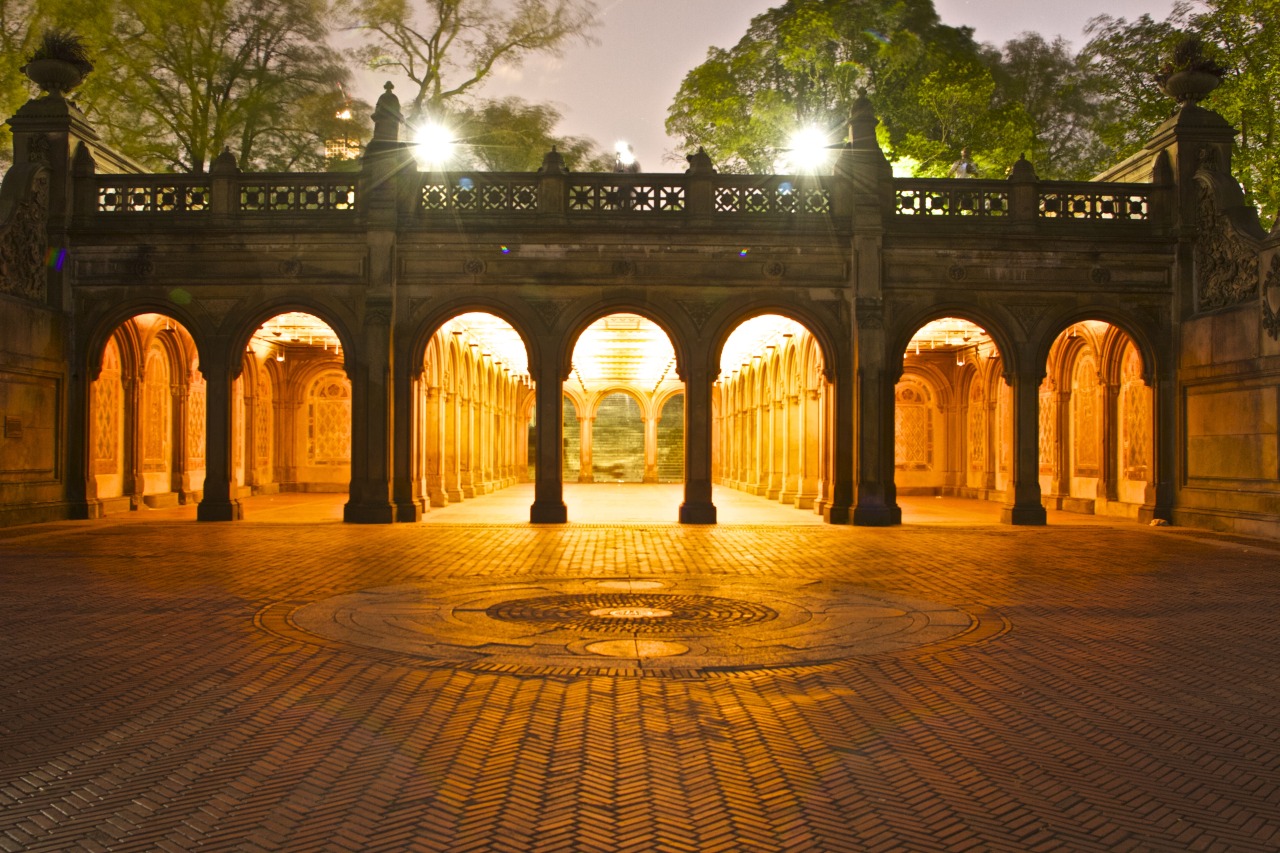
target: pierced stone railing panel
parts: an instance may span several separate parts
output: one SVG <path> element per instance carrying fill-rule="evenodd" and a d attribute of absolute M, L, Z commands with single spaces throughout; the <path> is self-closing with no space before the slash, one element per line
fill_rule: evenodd
<path fill-rule="evenodd" d="M 348 212 L 356 209 L 356 183 L 350 176 L 314 175 L 264 178 L 257 177 L 239 182 L 236 210 L 249 213 L 274 212 L 311 212 L 315 211 Z"/>
<path fill-rule="evenodd" d="M 567 210 L 571 212 L 633 212 L 678 213 L 685 210 L 687 202 L 686 185 L 683 178 L 659 181 L 639 179 L 631 180 L 612 175 L 595 176 L 575 175 L 569 180 Z"/>
<path fill-rule="evenodd" d="M 492 174 L 452 177 L 446 180 L 426 177 L 419 191 L 419 208 L 425 212 L 511 213 L 536 212 L 538 208 L 538 182 L 524 175 L 517 177 Z"/>
<path fill-rule="evenodd" d="M 765 177 L 724 175 L 716 177 L 714 191 L 714 209 L 717 214 L 777 215 L 789 216 L 802 215 L 828 215 L 831 211 L 831 195 L 829 189 L 819 184 L 786 176 L 769 176 Z"/>
<path fill-rule="evenodd" d="M 1071 185 L 1040 189 L 1037 196 L 1038 217 L 1045 219 L 1069 219 L 1145 221 L 1151 218 L 1150 204 L 1151 192 L 1150 188 L 1128 184 L 1121 185 L 1089 183 Z"/>
<path fill-rule="evenodd" d="M 897 216 L 980 217 L 1008 217 L 1010 213 L 1010 195 L 1008 182 L 999 181 L 983 181 L 948 179 L 895 179 L 894 184 L 894 208 Z"/>
<path fill-rule="evenodd" d="M 210 186 L 207 178 L 187 179 L 171 176 L 143 176 L 131 175 L 123 178 L 112 176 L 98 178 L 96 210 L 101 213 L 136 213 L 203 212 L 210 208 Z"/>

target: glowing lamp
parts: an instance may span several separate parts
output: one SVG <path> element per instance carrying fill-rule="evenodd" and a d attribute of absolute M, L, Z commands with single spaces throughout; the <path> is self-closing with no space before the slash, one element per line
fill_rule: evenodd
<path fill-rule="evenodd" d="M 429 166 L 442 167 L 453 158 L 456 147 L 456 141 L 451 130 L 443 125 L 436 123 L 427 123 L 416 129 L 414 139 L 416 157 L 421 164 Z"/>
<path fill-rule="evenodd" d="M 798 130 L 792 135 L 785 153 L 784 160 L 791 170 L 797 172 L 814 172 L 826 166 L 830 161 L 831 152 L 829 147 L 830 141 L 826 132 L 818 128 L 810 126 Z"/>

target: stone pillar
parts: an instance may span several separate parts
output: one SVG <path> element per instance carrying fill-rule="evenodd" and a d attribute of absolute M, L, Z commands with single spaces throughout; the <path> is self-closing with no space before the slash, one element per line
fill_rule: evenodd
<path fill-rule="evenodd" d="M 206 473 L 202 498 L 197 508 L 197 520 L 202 521 L 228 521 L 241 519 L 243 515 L 241 504 L 234 496 L 232 485 L 234 475 L 232 446 L 233 430 L 232 391 L 234 380 L 225 352 L 227 341 L 215 339 L 211 341 L 199 366 L 206 382 Z"/>
<path fill-rule="evenodd" d="M 808 389 L 801 392 L 800 399 L 800 453 L 798 479 L 798 490 L 794 504 L 801 509 L 812 509 L 819 494 L 819 487 L 822 433 L 821 422 L 820 389 Z"/>
<path fill-rule="evenodd" d="M 1012 387 L 1012 403 L 1014 419 L 1013 430 L 1014 443 L 1011 470 L 1011 483 L 1001 515 L 1002 522 L 1018 525 L 1045 525 L 1047 516 L 1041 501 L 1039 478 L 1039 388 L 1044 376 L 1043 367 L 1038 364 L 1035 368 L 1005 375 Z"/>
<path fill-rule="evenodd" d="M 392 380 L 392 301 L 370 295 L 366 300 L 362 342 L 358 351 L 348 356 L 354 364 L 352 380 L 352 443 L 350 497 L 344 508 L 344 520 L 351 523 L 392 523 L 396 517 L 396 508 L 392 501 L 392 427 L 394 410 Z"/>
<path fill-rule="evenodd" d="M 580 469 L 578 479 L 578 483 L 594 483 L 593 450 L 593 431 L 594 417 L 584 417 L 579 411 L 576 416 L 579 424 L 579 449 Z"/>
<path fill-rule="evenodd" d="M 1176 377 L 1172 368 L 1172 356 L 1162 351 L 1156 372 L 1143 378 L 1152 385 L 1153 394 L 1152 407 L 1152 475 L 1144 494 L 1144 501 L 1137 518 L 1145 523 L 1157 519 L 1173 521 L 1175 461 L 1177 457 L 1176 432 L 1177 415 Z"/>
<path fill-rule="evenodd" d="M 137 367 L 132 375 L 122 378 L 124 434 L 122 449 L 122 495 L 130 499 L 130 508 L 136 510 L 142 505 L 145 488 L 145 475 L 143 469 L 143 449 L 145 422 L 142 404 L 144 388 L 145 352 L 141 353 Z"/>
<path fill-rule="evenodd" d="M 177 493 L 180 504 L 187 504 L 192 500 L 195 490 L 188 467 L 189 450 L 188 445 L 189 384 L 184 382 L 172 384 L 173 447 L 171 469 L 171 490 Z"/>
<path fill-rule="evenodd" d="M 857 478 L 852 517 L 853 524 L 865 526 L 885 526 L 901 524 L 901 509 L 896 505 L 894 416 L 895 408 L 895 386 L 901 371 L 901 355 L 896 356 L 896 364 L 890 364 L 886 356 L 882 305 L 879 300 L 859 299 L 857 306 L 857 332 L 854 344 L 857 360 L 857 429 L 856 465 L 841 461 L 841 452 L 854 453 L 851 437 L 855 433 L 853 408 L 855 395 L 850 391 L 842 392 L 850 383 L 838 381 L 836 386 L 835 463 L 832 521 L 843 500 L 840 490 L 841 479 L 849 468 L 855 469 Z"/>
<path fill-rule="evenodd" d="M 783 409 L 784 405 L 783 401 L 776 398 L 770 401 L 768 414 L 769 422 L 769 446 L 768 450 L 769 472 L 765 492 L 766 499 L 778 500 L 783 488 L 783 470 L 785 454 L 785 444 L 783 423 L 784 413 Z"/>
<path fill-rule="evenodd" d="M 1072 420 L 1071 391 L 1069 386 L 1066 390 L 1060 388 L 1052 394 L 1055 404 L 1055 427 L 1056 441 L 1054 445 L 1052 458 L 1053 468 L 1051 479 L 1051 496 L 1061 498 L 1070 496 L 1072 452 L 1071 454 Z"/>
<path fill-rule="evenodd" d="M 476 444 L 476 426 L 475 403 L 472 397 L 464 396 L 459 399 L 459 453 L 460 487 L 464 499 L 471 499 L 477 496 L 475 470 L 477 465 Z M 475 393 L 474 387 L 471 393 Z"/>
<path fill-rule="evenodd" d="M 82 370 L 71 371 L 68 384 L 67 443 L 67 476 L 70 517 L 80 519 L 99 518 L 103 514 L 98 495 L 94 456 L 98 429 L 93 407 L 94 378 L 91 367 L 85 366 Z"/>
<path fill-rule="evenodd" d="M 803 451 L 799 444 L 800 432 L 798 428 L 799 408 L 798 397 L 794 395 L 786 395 L 783 406 L 782 419 L 782 440 L 783 450 L 781 474 L 782 482 L 779 500 L 785 504 L 794 504 L 799 490 L 799 454 Z"/>
<path fill-rule="evenodd" d="M 1118 486 L 1119 474 L 1119 438 L 1120 422 L 1119 411 L 1120 383 L 1100 376 L 1100 391 L 1103 398 L 1101 417 L 1101 455 L 1099 477 L 1096 492 L 1098 498 L 1108 501 L 1117 501 L 1119 494 Z"/>
<path fill-rule="evenodd" d="M 659 482 L 657 464 L 658 450 L 657 446 L 658 436 L 658 417 L 655 413 L 653 417 L 643 418 L 644 438 L 644 466 L 642 482 L 651 484 Z M 710 445 L 708 445 L 707 456 L 711 459 Z"/>
<path fill-rule="evenodd" d="M 460 463 L 461 457 L 461 413 L 460 398 L 456 389 L 441 393 L 444 409 L 443 448 L 443 462 L 442 481 L 447 501 L 456 503 L 464 499 L 462 491 Z"/>
<path fill-rule="evenodd" d="M 530 523 L 566 523 L 567 509 L 563 500 L 562 466 L 563 462 L 563 377 L 555 355 L 559 347 L 554 339 L 544 339 L 539 349 L 546 354 L 538 365 L 531 365 L 535 378 L 537 437 L 537 452 L 535 478 L 535 500 L 530 511 Z"/>
<path fill-rule="evenodd" d="M 984 465 L 982 487 L 985 491 L 993 491 L 996 487 L 996 479 L 1000 454 L 1003 450 L 1000 446 L 1001 426 L 998 420 L 998 402 L 997 395 L 988 393 L 984 397 L 984 405 L 986 410 L 984 439 L 986 443 L 984 458 Z M 987 494 L 981 495 L 986 500 Z"/>
<path fill-rule="evenodd" d="M 685 379 L 685 419 L 684 500 L 679 509 L 679 522 L 689 524 L 715 524 L 718 517 L 712 498 L 711 460 L 712 388 L 716 373 L 700 363 L 689 368 Z"/>
<path fill-rule="evenodd" d="M 419 522 L 426 508 L 426 500 L 423 493 L 424 467 L 424 442 L 430 440 L 421 398 L 422 367 L 415 369 L 409 364 L 396 364 L 394 370 L 393 407 L 393 483 L 392 488 L 396 522 Z"/>

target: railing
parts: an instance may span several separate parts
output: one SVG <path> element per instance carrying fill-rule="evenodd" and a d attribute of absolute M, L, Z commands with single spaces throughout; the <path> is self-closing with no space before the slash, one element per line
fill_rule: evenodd
<path fill-rule="evenodd" d="M 831 214 L 831 192 L 820 179 L 783 176 L 717 175 L 714 182 L 714 211 L 718 214 L 777 215 L 789 216 L 826 215 Z"/>
<path fill-rule="evenodd" d="M 895 213 L 900 216 L 931 216 L 954 217 L 958 216 L 1005 217 L 1010 215 L 1009 182 L 948 179 L 896 179 L 894 183 Z"/>
<path fill-rule="evenodd" d="M 513 213 L 536 212 L 538 208 L 538 183 L 536 177 L 524 175 L 481 174 L 451 177 L 442 180 L 438 175 L 425 176 L 419 192 L 419 208 L 426 212 L 451 211 L 461 213 Z"/>
<path fill-rule="evenodd" d="M 1023 184 L 1006 181 L 980 181 L 968 179 L 894 179 L 894 214 L 899 217 L 974 217 L 1010 220 L 1019 217 L 1045 219 L 1144 221 L 1152 219 L 1151 199 L 1154 188 L 1151 184 L 1139 184 L 1051 181 Z M 1028 207 L 1018 208 L 1015 202 L 1016 194 L 1026 191 Z"/>
<path fill-rule="evenodd" d="M 354 211 L 356 207 L 356 182 L 354 174 L 311 173 L 294 175 L 250 175 L 237 178 L 237 210 L 251 213 L 333 211 Z"/>
<path fill-rule="evenodd" d="M 1151 218 L 1150 202 L 1151 185 L 1115 184 L 1076 182 L 1069 184 L 1055 184 L 1038 192 L 1038 217 L 1045 219 L 1071 219 L 1144 221 Z"/>
<path fill-rule="evenodd" d="M 109 175 L 97 178 L 96 207 L 98 212 L 109 213 L 203 212 L 209 208 L 211 195 L 208 176 L 169 176 Z"/>
<path fill-rule="evenodd" d="M 282 175 L 255 174 L 230 177 L 231 211 L 249 213 L 304 212 L 320 211 L 355 212 L 357 201 L 356 180 L 351 174 L 305 173 Z M 94 211 L 105 214 L 149 213 L 205 213 L 214 209 L 213 197 L 218 180 L 208 175 L 185 176 L 171 175 L 104 175 L 95 177 Z"/>
<path fill-rule="evenodd" d="M 684 176 L 647 176 L 597 175 L 571 175 L 568 184 L 567 210 L 571 213 L 627 212 L 678 213 L 687 210 L 687 182 Z"/>

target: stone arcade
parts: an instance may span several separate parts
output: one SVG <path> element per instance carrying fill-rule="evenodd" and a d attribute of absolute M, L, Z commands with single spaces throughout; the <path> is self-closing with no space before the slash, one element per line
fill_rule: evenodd
<path fill-rule="evenodd" d="M 0 189 L 0 343 L 0 524 L 91 517 L 136 506 L 198 501 L 200 520 L 239 519 L 241 495 L 274 490 L 349 490 L 344 518 L 355 523 L 413 521 L 434 507 L 533 478 L 532 522 L 566 522 L 563 479 L 593 479 L 592 424 L 617 393 L 643 423 L 643 480 L 682 466 L 681 522 L 714 523 L 713 481 L 819 513 L 832 523 L 898 524 L 898 491 L 1000 500 L 1008 523 L 1043 524 L 1046 505 L 1280 537 L 1280 318 L 1280 230 L 1267 235 L 1230 174 L 1233 131 L 1221 117 L 1187 100 L 1135 155 L 1092 182 L 1042 182 L 1025 159 L 1004 180 L 896 179 L 875 140 L 876 118 L 863 98 L 831 176 L 722 175 L 699 153 L 684 174 L 569 174 L 553 151 L 537 174 L 420 172 L 400 134 L 400 107 L 388 86 L 357 173 L 244 174 L 228 151 L 203 175 L 146 174 L 104 146 L 77 107 L 56 91 L 27 103 L 12 120 L 15 160 Z M 615 376 L 568 382 L 588 329 L 624 329 L 670 343 L 671 368 L 645 387 Z M 758 318 L 767 327 L 750 346 L 725 352 L 734 331 Z"/>

